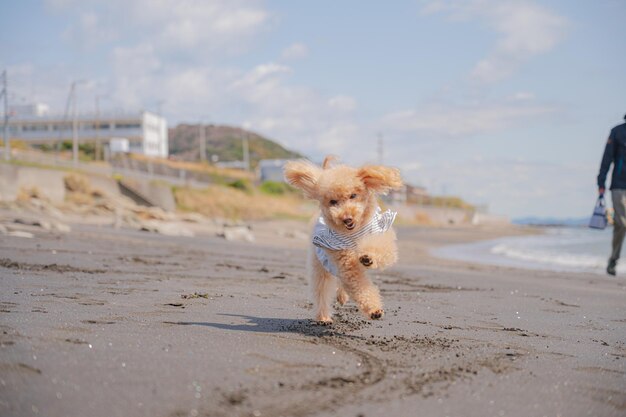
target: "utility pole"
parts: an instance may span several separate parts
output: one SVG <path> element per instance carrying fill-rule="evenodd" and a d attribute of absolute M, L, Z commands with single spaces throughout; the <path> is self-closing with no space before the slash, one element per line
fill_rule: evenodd
<path fill-rule="evenodd" d="M 250 171 L 250 167 L 249 146 L 249 140 L 247 132 L 245 135 L 243 146 L 244 144 L 244 160 L 245 170 L 249 172 Z"/>
<path fill-rule="evenodd" d="M 8 103 L 7 72 L 8 71 L 4 70 L 2 75 L 3 83 L 3 87 L 2 91 L 0 95 L 4 97 L 4 115 L 3 134 L 5 161 L 10 161 L 11 157 L 10 140 L 8 132 L 8 120 L 9 116 Z"/>
<path fill-rule="evenodd" d="M 244 130 L 243 135 L 243 158 L 244 168 L 248 173 L 250 170 L 249 149 L 249 145 L 248 132 Z"/>
<path fill-rule="evenodd" d="M 104 98 L 109 97 L 106 95 L 96 95 L 95 98 L 96 121 L 95 130 L 96 145 L 95 152 L 95 160 L 101 160 L 102 148 L 100 138 L 100 109 L 99 102 L 100 98 Z"/>
<path fill-rule="evenodd" d="M 381 166 L 383 163 L 383 137 L 382 133 L 378 133 L 378 141 L 377 148 L 378 158 L 378 162 Z"/>
<path fill-rule="evenodd" d="M 78 131 L 77 133 L 78 125 L 77 120 L 76 97 L 76 81 L 72 85 L 72 137 L 73 143 L 72 147 L 73 151 L 73 162 L 74 166 L 78 166 Z"/>
<path fill-rule="evenodd" d="M 199 137 L 200 145 L 199 143 L 200 153 L 200 161 L 204 163 L 205 161 L 206 163 L 206 134 L 205 127 L 203 123 L 199 123 Z"/>
<path fill-rule="evenodd" d="M 67 98 L 64 116 L 60 125 L 58 139 L 56 145 L 56 153 L 55 157 L 57 162 L 58 162 L 62 144 L 62 140 L 66 127 L 66 123 L 68 116 L 71 102 L 72 94 L 72 86 Z"/>
<path fill-rule="evenodd" d="M 73 82 L 71 86 L 72 106 L 72 113 L 73 117 L 72 128 L 73 150 L 73 162 L 74 166 L 78 166 L 78 130 L 77 109 L 76 86 L 80 83 L 84 82 L 84 80 L 78 80 Z"/>
<path fill-rule="evenodd" d="M 96 141 L 95 152 L 95 161 L 99 160 L 100 148 L 100 139 L 99 135 L 100 125 L 99 101 L 99 96 L 97 95 L 96 94 L 95 101 L 96 113 L 95 134 Z"/>

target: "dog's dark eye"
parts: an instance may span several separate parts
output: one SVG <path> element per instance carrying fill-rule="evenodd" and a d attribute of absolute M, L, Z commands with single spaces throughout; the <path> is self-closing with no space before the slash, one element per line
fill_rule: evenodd
<path fill-rule="evenodd" d="M 338 203 L 338 201 L 333 199 L 334 200 L 330 200 L 330 202 L 329 202 L 331 206 L 336 206 Z"/>
<path fill-rule="evenodd" d="M 355 199 L 357 196 L 358 195 L 354 193 L 350 195 L 350 199 Z"/>

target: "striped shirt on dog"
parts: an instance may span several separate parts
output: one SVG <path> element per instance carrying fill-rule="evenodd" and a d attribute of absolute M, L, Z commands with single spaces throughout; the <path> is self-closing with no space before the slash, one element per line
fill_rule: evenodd
<path fill-rule="evenodd" d="M 312 242 L 315 247 L 316 256 L 328 272 L 335 276 L 338 276 L 338 271 L 336 267 L 330 259 L 324 249 L 334 250 L 357 249 L 357 241 L 364 236 L 384 233 L 391 227 L 396 217 L 397 213 L 390 210 L 384 212 L 378 207 L 370 221 L 356 232 L 348 234 L 340 233 L 332 230 L 326 225 L 322 216 L 320 216 L 315 226 L 313 234 Z"/>

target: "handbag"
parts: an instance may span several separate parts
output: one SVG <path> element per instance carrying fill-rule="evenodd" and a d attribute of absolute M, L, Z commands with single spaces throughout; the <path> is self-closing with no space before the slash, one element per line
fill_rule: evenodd
<path fill-rule="evenodd" d="M 589 227 L 594 229 L 598 229 L 602 230 L 606 228 L 607 224 L 606 209 L 606 202 L 604 198 L 604 195 L 600 195 L 597 200 L 594 208 L 593 213 L 589 222 Z"/>

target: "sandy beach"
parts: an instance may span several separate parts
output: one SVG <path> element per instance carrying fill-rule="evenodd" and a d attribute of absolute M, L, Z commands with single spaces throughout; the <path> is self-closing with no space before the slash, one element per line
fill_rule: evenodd
<path fill-rule="evenodd" d="M 395 268 L 370 274 L 383 293 L 387 313 L 382 321 L 363 320 L 353 304 L 338 308 L 334 325 L 326 327 L 310 322 L 311 312 L 305 274 L 306 240 L 299 234 L 279 235 L 273 223 L 254 224 L 256 242 L 229 242 L 218 237 L 174 237 L 93 225 L 72 225 L 72 232 L 63 234 L 33 228 L 34 239 L 0 236 L 0 275 L 2 286 L 0 325 L 0 416 L 366 416 L 626 416 L 626 278 L 600 275 L 530 271 L 446 261 L 429 256 L 428 250 L 443 245 L 492 238 L 521 231 L 466 228 L 399 228 L 400 262 Z M 304 231 L 302 223 L 283 222 L 281 227 Z"/>

